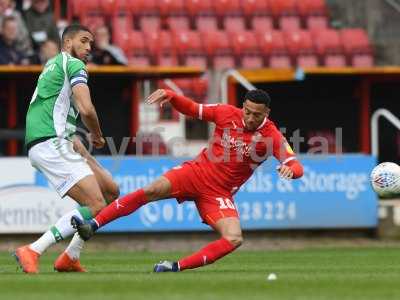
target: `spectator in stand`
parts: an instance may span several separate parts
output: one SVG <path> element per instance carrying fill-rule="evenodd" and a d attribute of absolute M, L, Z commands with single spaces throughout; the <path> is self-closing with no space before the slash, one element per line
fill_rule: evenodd
<path fill-rule="evenodd" d="M 4 65 L 5 64 L 13 64 L 17 65 L 22 64 L 29 64 L 29 61 L 24 54 L 17 49 L 18 27 L 18 22 L 14 16 L 8 16 L 3 19 L 1 29 L 2 33 L 0 37 L 0 64 Z"/>
<path fill-rule="evenodd" d="M 16 49 L 23 54 L 28 57 L 34 55 L 33 51 L 30 37 L 24 21 L 20 13 L 14 9 L 14 1 L 8 0 L 0 0 L 0 24 L 2 24 L 4 18 L 10 16 L 14 17 L 17 23 L 17 29 L 18 33 L 17 36 Z"/>
<path fill-rule="evenodd" d="M 31 61 L 32 64 L 44 65 L 47 61 L 55 56 L 60 52 L 59 43 L 55 41 L 51 40 L 48 40 L 43 43 L 42 43 L 40 47 L 39 52 Z"/>
<path fill-rule="evenodd" d="M 34 48 L 37 50 L 40 48 L 41 44 L 48 40 L 52 40 L 60 44 L 60 39 L 59 34 L 54 18 L 52 11 L 50 9 L 50 4 L 49 0 L 32 0 L 32 4 L 30 8 L 26 11 L 24 15 L 28 30 L 32 39 Z"/>
<path fill-rule="evenodd" d="M 108 28 L 105 26 L 100 26 L 95 30 L 94 43 L 94 49 L 92 53 L 92 57 L 91 62 L 98 65 L 126 65 L 127 61 L 126 57 L 122 50 L 118 47 L 110 44 L 110 34 Z"/>

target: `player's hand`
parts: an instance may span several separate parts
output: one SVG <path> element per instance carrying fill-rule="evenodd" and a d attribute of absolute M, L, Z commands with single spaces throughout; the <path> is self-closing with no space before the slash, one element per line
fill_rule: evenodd
<path fill-rule="evenodd" d="M 150 95 L 145 99 L 145 103 L 150 105 L 152 104 L 159 103 L 160 107 L 162 107 L 164 103 L 165 103 L 170 101 L 172 97 L 163 89 L 158 89 Z"/>
<path fill-rule="evenodd" d="M 89 133 L 87 136 L 88 141 L 97 149 L 100 149 L 104 147 L 105 143 L 105 139 L 101 136 L 92 134 L 93 133 Z"/>
<path fill-rule="evenodd" d="M 290 167 L 289 167 L 285 165 L 281 165 L 278 169 L 279 176 L 282 178 L 287 179 L 292 179 L 293 177 L 293 172 Z"/>

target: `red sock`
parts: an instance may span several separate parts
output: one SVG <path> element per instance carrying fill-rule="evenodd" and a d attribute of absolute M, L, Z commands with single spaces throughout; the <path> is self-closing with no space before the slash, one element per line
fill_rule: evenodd
<path fill-rule="evenodd" d="M 224 238 L 222 238 L 209 244 L 197 252 L 178 261 L 180 270 L 191 269 L 206 265 L 211 264 L 217 260 L 228 254 L 234 250 L 235 246 L 230 242 Z"/>
<path fill-rule="evenodd" d="M 146 196 L 143 189 L 140 189 L 135 192 L 126 195 L 118 199 L 111 203 L 106 207 L 101 210 L 96 216 L 95 219 L 99 226 L 100 227 L 120 217 L 128 215 L 132 213 L 142 206 L 147 203 Z"/>

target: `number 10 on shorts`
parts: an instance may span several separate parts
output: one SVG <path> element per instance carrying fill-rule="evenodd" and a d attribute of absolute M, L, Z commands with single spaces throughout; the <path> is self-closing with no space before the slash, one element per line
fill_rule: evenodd
<path fill-rule="evenodd" d="M 228 198 L 225 198 L 219 197 L 215 199 L 220 203 L 220 209 L 232 209 L 236 210 L 236 208 L 233 202 Z"/>

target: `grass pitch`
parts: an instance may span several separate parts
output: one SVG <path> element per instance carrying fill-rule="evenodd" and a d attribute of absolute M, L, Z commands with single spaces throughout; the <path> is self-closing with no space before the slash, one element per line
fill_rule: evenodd
<path fill-rule="evenodd" d="M 81 260 L 90 272 L 85 274 L 63 274 L 53 272 L 52 267 L 56 254 L 46 254 L 41 260 L 41 273 L 37 275 L 26 275 L 16 270 L 16 265 L 9 253 L 0 253 L 0 299 L 66 299 L 70 300 L 93 299 L 131 299 L 164 299 L 200 300 L 217 299 L 231 300 L 264 299 L 338 299 L 342 300 L 349 299 L 400 299 L 400 248 L 341 248 L 336 249 L 316 249 L 251 252 L 238 251 L 216 263 L 204 268 L 177 273 L 153 274 L 152 269 L 153 264 L 163 258 L 176 259 L 183 253 L 114 252 L 84 253 Z M 267 281 L 268 273 L 275 273 L 278 277 L 276 281 Z"/>

